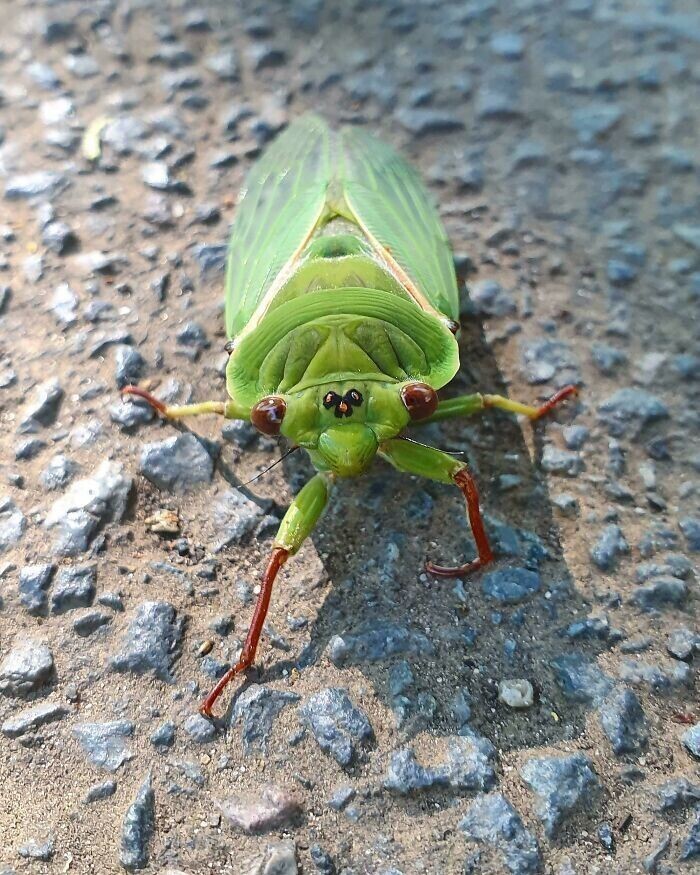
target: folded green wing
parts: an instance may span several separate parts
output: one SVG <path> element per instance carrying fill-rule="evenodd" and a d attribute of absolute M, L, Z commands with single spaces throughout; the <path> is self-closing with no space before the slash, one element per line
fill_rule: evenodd
<path fill-rule="evenodd" d="M 436 210 L 416 172 L 392 149 L 358 128 L 346 128 L 340 133 L 342 148 L 337 168 L 346 202 L 355 219 L 373 243 L 383 250 L 384 257 L 402 272 L 404 282 L 423 306 L 427 303 L 442 314 L 456 320 L 459 312 L 458 293 L 453 262 L 447 237 Z"/>
<path fill-rule="evenodd" d="M 323 212 L 331 173 L 331 156 L 330 133 L 324 120 L 309 114 L 299 119 L 277 138 L 251 170 L 235 218 L 228 250 L 226 274 L 226 328 L 228 337 L 235 337 L 247 324 L 251 316 L 287 265 L 304 246 Z"/>

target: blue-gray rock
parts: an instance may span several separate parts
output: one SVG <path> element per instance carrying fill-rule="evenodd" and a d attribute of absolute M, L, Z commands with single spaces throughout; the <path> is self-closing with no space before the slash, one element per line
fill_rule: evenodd
<path fill-rule="evenodd" d="M 611 692 L 614 685 L 612 679 L 605 674 L 595 662 L 588 661 L 581 653 L 570 653 L 558 657 L 550 662 L 555 674 L 555 679 L 566 698 L 587 704 L 597 704 Z"/>
<path fill-rule="evenodd" d="M 89 804 L 98 801 L 111 797 L 116 792 L 117 784 L 113 779 L 109 779 L 91 786 L 88 790 L 83 800 L 85 804 Z"/>
<path fill-rule="evenodd" d="M 586 144 L 590 144 L 604 135 L 617 125 L 623 115 L 621 108 L 613 104 L 602 103 L 596 104 L 589 104 L 572 110 L 571 117 L 572 123 L 580 141 Z"/>
<path fill-rule="evenodd" d="M 128 385 L 138 383 L 145 373 L 146 367 L 146 363 L 143 357 L 136 349 L 131 346 L 125 345 L 117 345 L 115 348 L 115 381 L 118 388 L 121 389 Z"/>
<path fill-rule="evenodd" d="M 18 587 L 20 604 L 32 615 L 38 615 L 44 613 L 47 605 L 47 591 L 55 569 L 54 565 L 47 563 L 24 566 L 19 572 Z"/>
<path fill-rule="evenodd" d="M 109 665 L 115 671 L 139 675 L 150 674 L 166 682 L 173 682 L 172 666 L 179 653 L 183 631 L 183 620 L 178 618 L 174 607 L 166 601 L 146 601 L 137 607 L 121 643 L 121 649 L 110 658 Z"/>
<path fill-rule="evenodd" d="M 679 525 L 685 537 L 689 549 L 693 552 L 700 552 L 700 518 L 686 517 L 679 521 Z"/>
<path fill-rule="evenodd" d="M 214 467 L 213 459 L 202 442 L 194 434 L 185 433 L 157 442 L 145 445 L 140 458 L 140 472 L 160 489 L 178 493 L 183 493 L 202 484 L 208 484 L 212 479 Z"/>
<path fill-rule="evenodd" d="M 521 369 L 528 383 L 535 385 L 552 381 L 557 387 L 572 383 L 577 383 L 581 381 L 581 376 L 577 361 L 568 344 L 561 341 L 545 338 L 534 340 L 526 341 L 521 344 Z"/>
<path fill-rule="evenodd" d="M 50 171 L 38 171 L 33 173 L 11 176 L 6 183 L 4 197 L 9 200 L 26 200 L 40 197 L 51 198 L 69 184 L 66 175 Z"/>
<path fill-rule="evenodd" d="M 177 332 L 176 337 L 178 344 L 191 350 L 198 353 L 210 347 L 210 343 L 202 326 L 195 322 L 188 322 Z"/>
<path fill-rule="evenodd" d="M 614 753 L 618 756 L 627 753 L 636 753 L 647 745 L 649 738 L 649 733 L 646 718 L 640 702 L 636 694 L 632 690 L 622 687 L 613 690 L 601 703 L 599 707 L 599 718 L 602 730 L 610 742 Z"/>
<path fill-rule="evenodd" d="M 38 438 L 28 438 L 15 445 L 14 452 L 15 461 L 28 461 L 37 456 L 46 446 L 46 442 Z"/>
<path fill-rule="evenodd" d="M 395 114 L 396 118 L 401 125 L 414 135 L 419 136 L 430 134 L 440 134 L 464 128 L 464 121 L 450 109 L 441 109 L 426 107 L 406 107 L 397 110 Z"/>
<path fill-rule="evenodd" d="M 274 722 L 284 708 L 299 701 L 301 697 L 293 692 L 277 690 L 270 687 L 254 684 L 244 690 L 237 699 L 232 711 L 230 727 L 241 724 L 241 735 L 246 753 L 257 750 L 265 754 Z"/>
<path fill-rule="evenodd" d="M 593 362 L 599 371 L 605 375 L 611 375 L 622 365 L 627 362 L 627 355 L 620 349 L 605 344 L 597 343 L 591 344 L 591 355 Z"/>
<path fill-rule="evenodd" d="M 396 751 L 391 755 L 384 785 L 388 790 L 404 795 L 418 790 L 448 787 L 457 791 L 489 790 L 496 784 L 496 777 L 494 767 L 496 752 L 490 741 L 471 732 L 466 732 L 448 739 L 447 760 L 435 766 L 424 767 L 417 762 L 414 751 L 409 747 Z"/>
<path fill-rule="evenodd" d="M 267 514 L 266 505 L 261 506 L 247 497 L 237 490 L 227 490 L 218 498 L 213 510 L 213 517 L 215 536 L 213 547 L 214 552 L 219 552 L 229 546 L 242 543 L 252 536 Z"/>
<path fill-rule="evenodd" d="M 185 733 L 194 741 L 201 744 L 212 742 L 216 737 L 216 729 L 212 722 L 199 714 L 192 714 L 186 718 L 182 727 Z"/>
<path fill-rule="evenodd" d="M 88 637 L 101 628 L 112 623 L 113 616 L 102 610 L 96 609 L 95 610 L 87 611 L 74 619 L 72 623 L 72 627 L 75 633 L 82 637 Z"/>
<path fill-rule="evenodd" d="M 525 43 L 522 35 L 515 32 L 507 31 L 497 31 L 492 34 L 489 45 L 492 52 L 498 56 L 511 60 L 516 60 L 522 57 Z"/>
<path fill-rule="evenodd" d="M 0 554 L 15 546 L 22 538 L 26 530 L 27 524 L 27 519 L 21 511 L 9 497 L 2 497 L 0 500 Z"/>
<path fill-rule="evenodd" d="M 88 607 L 92 604 L 96 591 L 97 568 L 95 564 L 93 564 L 60 568 L 51 595 L 51 614 L 62 614 L 74 609 Z"/>
<path fill-rule="evenodd" d="M 322 750 L 331 756 L 342 766 L 348 766 L 356 755 L 358 747 L 370 741 L 373 737 L 373 730 L 365 713 L 352 703 L 346 690 L 341 688 L 325 688 L 309 697 L 299 711 L 300 718 L 309 727 Z"/>
<path fill-rule="evenodd" d="M 680 850 L 679 860 L 686 861 L 700 857 L 700 807 L 696 809 L 693 820 L 688 834 L 684 840 Z"/>
<path fill-rule="evenodd" d="M 44 244 L 49 250 L 59 255 L 63 255 L 75 248 L 78 242 L 77 236 L 71 227 L 64 222 L 60 221 L 51 221 L 42 228 L 41 237 Z"/>
<path fill-rule="evenodd" d="M 496 792 L 477 796 L 470 804 L 463 819 L 459 823 L 459 827 L 469 841 L 487 845 L 499 855 L 505 868 L 513 875 L 537 875 L 541 872 L 542 861 L 537 841 L 531 833 L 526 830 L 518 813 L 502 794 Z"/>
<path fill-rule="evenodd" d="M 644 611 L 650 611 L 662 609 L 671 606 L 679 607 L 685 602 L 688 594 L 688 587 L 684 581 L 672 576 L 662 576 L 654 579 L 648 583 L 635 589 L 629 598 L 629 602 Z"/>
<path fill-rule="evenodd" d="M 690 679 L 691 674 L 689 666 L 683 662 L 672 660 L 661 660 L 657 663 L 648 663 L 640 660 L 624 659 L 619 668 L 619 676 L 623 681 L 633 685 L 646 686 L 651 690 L 657 692 L 668 692 L 687 685 Z"/>
<path fill-rule="evenodd" d="M 666 811 L 685 808 L 700 802 L 700 785 L 692 782 L 685 776 L 666 781 L 654 788 L 655 801 L 654 808 L 659 811 Z"/>
<path fill-rule="evenodd" d="M 534 533 L 524 529 L 515 527 L 489 514 L 484 514 L 484 521 L 493 551 L 497 557 L 509 557 L 518 558 L 527 568 L 536 569 L 544 559 L 549 557 L 549 552 L 539 537 Z"/>
<path fill-rule="evenodd" d="M 158 727 L 151 733 L 150 741 L 156 748 L 168 748 L 172 746 L 175 740 L 175 735 L 176 729 L 175 724 L 171 721 L 166 721 Z"/>
<path fill-rule="evenodd" d="M 65 392 L 56 378 L 52 378 L 37 386 L 34 390 L 29 400 L 21 413 L 17 432 L 23 434 L 37 432 L 40 428 L 51 425 L 55 422 Z"/>
<path fill-rule="evenodd" d="M 475 111 L 478 120 L 491 120 L 506 121 L 517 118 L 522 115 L 523 108 L 520 96 L 519 82 L 516 78 L 509 76 L 503 77 L 494 77 L 492 81 L 485 81 L 477 93 Z"/>
<path fill-rule="evenodd" d="M 514 300 L 510 293 L 503 288 L 496 280 L 484 279 L 470 284 L 468 288 L 468 298 L 473 312 L 479 315 L 494 317 L 501 317 L 514 314 L 517 308 Z"/>
<path fill-rule="evenodd" d="M 17 850 L 19 856 L 26 859 L 35 860 L 46 862 L 50 861 L 53 857 L 55 849 L 55 838 L 51 835 L 46 835 L 38 838 L 31 838 L 19 846 Z"/>
<path fill-rule="evenodd" d="M 47 724 L 62 719 L 70 712 L 65 706 L 52 702 L 45 702 L 24 710 L 17 714 L 5 720 L 0 728 L 3 735 L 12 738 L 18 738 Z"/>
<path fill-rule="evenodd" d="M 57 533 L 56 545 L 61 555 L 74 556 L 85 550 L 102 525 L 122 519 L 126 511 L 133 481 L 121 462 L 105 460 L 100 464 L 91 477 L 74 482 L 65 494 L 54 502 L 44 521 L 44 527 Z"/>
<path fill-rule="evenodd" d="M 569 756 L 561 757 L 537 757 L 528 759 L 520 769 L 520 776 L 536 795 L 535 813 L 543 822 L 547 836 L 552 839 L 557 833 L 563 821 L 584 803 L 590 808 L 593 796 L 600 786 L 597 776 L 593 770 L 591 760 L 583 754 L 578 753 Z"/>
<path fill-rule="evenodd" d="M 149 846 L 155 827 L 155 795 L 153 790 L 150 772 L 139 789 L 134 800 L 127 810 L 122 824 L 120 841 L 119 862 L 126 869 L 130 871 L 144 868 L 148 865 L 149 851 Z"/>
<path fill-rule="evenodd" d="M 562 428 L 562 435 L 567 448 L 571 450 L 577 450 L 582 448 L 587 441 L 590 435 L 590 431 L 587 427 L 580 425 L 571 425 Z"/>
<path fill-rule="evenodd" d="M 549 473 L 557 476 L 570 477 L 577 477 L 583 469 L 583 461 L 580 455 L 576 452 L 560 449 L 551 444 L 546 444 L 542 454 L 541 464 L 542 468 Z"/>
<path fill-rule="evenodd" d="M 192 247 L 192 251 L 195 259 L 199 265 L 201 274 L 204 276 L 212 272 L 216 273 L 223 272 L 228 248 L 227 244 L 198 244 Z"/>
<path fill-rule="evenodd" d="M 600 536 L 590 551 L 591 560 L 600 569 L 604 571 L 611 571 L 616 567 L 619 557 L 630 552 L 629 546 L 619 526 L 615 524 L 610 524 L 604 528 Z"/>
<path fill-rule="evenodd" d="M 132 722 L 123 720 L 100 723 L 83 723 L 74 725 L 72 731 L 90 763 L 109 772 L 114 772 L 125 762 L 132 759 L 133 755 L 129 747 L 127 739 L 132 738 L 135 727 Z"/>
<path fill-rule="evenodd" d="M 406 656 L 431 655 L 435 650 L 427 637 L 423 634 L 390 621 L 376 619 L 363 624 L 356 632 L 332 636 L 328 644 L 328 657 L 336 667 L 344 667 L 387 660 L 395 656 Z"/>
<path fill-rule="evenodd" d="M 40 482 L 44 489 L 52 491 L 64 488 L 70 481 L 78 469 L 77 464 L 62 454 L 57 454 L 50 460 L 48 465 L 42 472 L 40 476 Z"/>
<path fill-rule="evenodd" d="M 0 666 L 0 692 L 10 696 L 21 696 L 40 688 L 51 678 L 54 668 L 53 656 L 49 648 L 45 643 L 32 639 L 21 638 L 23 640 L 16 639 Z"/>
<path fill-rule="evenodd" d="M 507 567 L 487 573 L 482 580 L 481 590 L 484 594 L 502 604 L 516 604 L 540 590 L 542 582 L 539 573 L 524 568 L 514 567 Z"/>
<path fill-rule="evenodd" d="M 616 437 L 628 436 L 634 439 L 647 424 L 669 417 L 668 408 L 655 396 L 643 390 L 635 388 L 622 388 L 606 399 L 598 407 L 599 417 L 611 435 Z"/>
<path fill-rule="evenodd" d="M 309 854 L 317 872 L 321 875 L 337 875 L 337 869 L 330 854 L 318 844 L 312 844 L 309 849 Z M 293 870 L 290 874 L 292 875 Z"/>
<path fill-rule="evenodd" d="M 221 431 L 222 438 L 228 442 L 241 449 L 249 449 L 259 442 L 261 436 L 251 423 L 241 420 L 233 420 L 225 423 Z"/>
<path fill-rule="evenodd" d="M 614 643 L 624 636 L 620 630 L 611 627 L 607 615 L 588 617 L 582 620 L 573 622 L 566 628 L 565 633 L 566 637 L 575 640 L 599 640 Z"/>
<path fill-rule="evenodd" d="M 697 723 L 685 730 L 681 736 L 681 740 L 686 749 L 697 759 L 700 759 L 700 723 Z"/>
<path fill-rule="evenodd" d="M 205 59 L 204 64 L 207 69 L 212 72 L 220 79 L 224 81 L 232 81 L 237 79 L 239 74 L 239 69 L 236 56 L 232 49 L 224 49 L 210 56 Z"/>
<path fill-rule="evenodd" d="M 666 643 L 666 647 L 669 653 L 677 659 L 683 660 L 687 660 L 691 658 L 695 651 L 700 651 L 700 634 L 686 627 L 680 627 L 672 631 L 669 636 Z"/>

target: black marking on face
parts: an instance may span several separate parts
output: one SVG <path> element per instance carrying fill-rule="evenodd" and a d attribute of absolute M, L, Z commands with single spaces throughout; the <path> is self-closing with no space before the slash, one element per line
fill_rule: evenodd
<path fill-rule="evenodd" d="M 323 399 L 323 405 L 326 410 L 334 408 L 336 418 L 350 417 L 353 412 L 353 407 L 361 405 L 363 401 L 363 396 L 357 389 L 350 389 L 343 397 L 333 391 L 327 392 Z"/>

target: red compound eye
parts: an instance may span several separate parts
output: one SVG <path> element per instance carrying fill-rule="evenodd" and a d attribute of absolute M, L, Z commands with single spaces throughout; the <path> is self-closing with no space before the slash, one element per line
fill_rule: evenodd
<path fill-rule="evenodd" d="M 436 411 L 438 404 L 438 397 L 436 391 L 431 387 L 424 383 L 417 382 L 405 385 L 401 390 L 401 396 L 404 404 L 412 420 L 419 421 L 429 417 Z"/>
<path fill-rule="evenodd" d="M 250 416 L 251 421 L 257 430 L 266 435 L 274 436 L 279 434 L 281 426 L 286 410 L 286 403 L 283 398 L 276 396 L 270 396 L 262 399 L 252 408 Z"/>

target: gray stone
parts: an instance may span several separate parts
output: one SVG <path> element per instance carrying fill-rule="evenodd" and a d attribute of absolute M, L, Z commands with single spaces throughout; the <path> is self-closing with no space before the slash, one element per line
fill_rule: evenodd
<path fill-rule="evenodd" d="M 199 714 L 192 714 L 186 718 L 182 727 L 185 733 L 194 741 L 201 744 L 213 741 L 216 737 L 216 729 L 212 722 Z"/>
<path fill-rule="evenodd" d="M 62 454 L 57 454 L 50 460 L 48 465 L 42 472 L 40 476 L 40 482 L 44 489 L 51 491 L 64 488 L 70 481 L 73 477 L 78 468 L 77 464 Z"/>
<path fill-rule="evenodd" d="M 483 593 L 501 604 L 517 604 L 540 590 L 542 581 L 538 573 L 527 569 L 516 567 L 507 567 L 490 572 L 483 577 L 481 588 Z"/>
<path fill-rule="evenodd" d="M 46 563 L 41 564 L 24 566 L 19 572 L 18 588 L 20 604 L 32 615 L 39 615 L 45 611 L 47 604 L 47 591 L 56 566 Z"/>
<path fill-rule="evenodd" d="M 396 751 L 391 755 L 384 785 L 387 789 L 403 795 L 424 789 L 449 788 L 458 791 L 490 790 L 496 783 L 494 767 L 496 752 L 490 741 L 466 730 L 463 734 L 449 738 L 447 749 L 447 760 L 435 766 L 424 767 L 417 762 L 414 751 L 409 747 Z"/>
<path fill-rule="evenodd" d="M 38 456 L 41 451 L 46 447 L 46 442 L 37 438 L 28 438 L 15 445 L 14 454 L 15 460 L 20 461 L 27 461 Z"/>
<path fill-rule="evenodd" d="M 700 650 L 700 635 L 687 627 L 683 627 L 673 630 L 670 634 L 666 643 L 666 647 L 669 653 L 677 659 L 686 660 L 690 659 L 695 651 Z"/>
<path fill-rule="evenodd" d="M 51 835 L 47 835 L 37 838 L 31 838 L 18 847 L 18 856 L 28 859 L 46 862 L 50 861 L 53 857 L 55 849 L 55 838 Z"/>
<path fill-rule="evenodd" d="M 148 865 L 149 851 L 149 845 L 155 829 L 155 797 L 150 772 L 139 789 L 134 800 L 127 810 L 122 824 L 120 840 L 119 861 L 124 868 L 131 871 L 144 868 Z"/>
<path fill-rule="evenodd" d="M 355 632 L 332 636 L 328 644 L 328 657 L 336 667 L 344 667 L 387 660 L 395 656 L 407 656 L 428 655 L 434 652 L 433 646 L 427 637 L 423 634 L 390 621 L 375 619 L 364 624 Z"/>
<path fill-rule="evenodd" d="M 679 520 L 679 525 L 685 537 L 689 550 L 693 552 L 700 552 L 700 518 L 686 517 Z"/>
<path fill-rule="evenodd" d="M 237 490 L 226 490 L 219 498 L 214 506 L 213 513 L 216 535 L 216 539 L 213 546 L 214 552 L 219 552 L 229 546 L 242 543 L 251 537 L 266 515 L 265 508 L 252 501 Z"/>
<path fill-rule="evenodd" d="M 283 691 L 260 685 L 254 684 L 244 690 L 237 698 L 232 712 L 230 726 L 241 725 L 241 734 L 246 754 L 256 750 L 265 753 L 274 722 L 284 708 L 299 701 L 301 696 L 288 691 Z"/>
<path fill-rule="evenodd" d="M 595 662 L 588 661 L 581 653 L 570 653 L 558 657 L 550 662 L 555 674 L 555 679 L 567 699 L 587 704 L 597 704 L 611 692 L 614 686 L 613 682 L 600 668 Z"/>
<path fill-rule="evenodd" d="M 644 427 L 651 423 L 668 417 L 668 409 L 657 397 L 643 390 L 634 388 L 622 388 L 606 399 L 598 407 L 599 417 L 605 425 L 609 433 L 615 437 L 629 436 L 634 439 Z"/>
<path fill-rule="evenodd" d="M 649 736 L 646 718 L 638 698 L 634 692 L 624 687 L 613 690 L 601 703 L 599 709 L 599 716 L 601 727 L 612 746 L 613 752 L 617 755 L 628 753 L 636 753 L 646 746 Z"/>
<path fill-rule="evenodd" d="M 133 481 L 121 462 L 104 460 L 90 477 L 76 481 L 63 496 L 56 500 L 50 509 L 44 522 L 46 528 L 57 533 L 57 545 L 61 555 L 73 556 L 85 551 L 102 525 L 122 519 L 126 511 Z"/>
<path fill-rule="evenodd" d="M 72 625 L 73 630 L 81 637 L 86 637 L 91 635 L 99 629 L 111 623 L 113 618 L 112 615 L 98 609 L 95 609 L 84 613 L 74 619 Z"/>
<path fill-rule="evenodd" d="M 146 369 L 146 363 L 143 357 L 137 350 L 130 346 L 126 345 L 117 345 L 115 348 L 115 380 L 117 387 L 121 389 L 128 385 L 137 384 L 144 374 Z"/>
<path fill-rule="evenodd" d="M 697 808 L 688 834 L 684 840 L 680 850 L 679 860 L 686 861 L 700 857 L 700 808 Z"/>
<path fill-rule="evenodd" d="M 110 772 L 115 772 L 125 762 L 132 759 L 133 755 L 126 740 L 133 736 L 135 726 L 132 722 L 123 720 L 100 723 L 83 723 L 74 725 L 72 731 L 91 764 Z"/>
<path fill-rule="evenodd" d="M 521 777 L 537 796 L 535 811 L 544 824 L 547 836 L 552 839 L 558 832 L 562 822 L 585 802 L 590 809 L 593 794 L 599 787 L 599 781 L 592 768 L 592 761 L 581 753 L 563 757 L 538 757 L 527 760 L 520 770 Z"/>
<path fill-rule="evenodd" d="M 41 233 L 43 243 L 49 250 L 59 255 L 63 255 L 75 248 L 78 241 L 75 232 L 65 222 L 59 221 L 52 221 L 44 226 Z"/>
<path fill-rule="evenodd" d="M 316 740 L 323 751 L 331 756 L 342 766 L 348 766 L 356 755 L 358 747 L 373 739 L 373 731 L 366 714 L 351 702 L 346 690 L 341 688 L 325 688 L 309 697 L 299 711 L 300 717 L 310 728 Z"/>
<path fill-rule="evenodd" d="M 514 314 L 517 308 L 514 299 L 496 280 L 484 279 L 475 282 L 469 285 L 468 292 L 471 308 L 476 314 L 491 317 L 501 317 Z"/>
<path fill-rule="evenodd" d="M 589 144 L 602 137 L 618 124 L 623 115 L 622 110 L 616 105 L 604 103 L 594 104 L 589 104 L 573 110 L 571 114 L 572 123 L 580 141 L 584 143 Z"/>
<path fill-rule="evenodd" d="M 224 81 L 232 81 L 237 79 L 239 74 L 239 69 L 235 52 L 231 49 L 224 49 L 205 59 L 204 63 L 207 69 L 212 72 L 220 79 Z"/>
<path fill-rule="evenodd" d="M 636 588 L 629 598 L 629 602 L 644 611 L 650 611 L 663 609 L 669 606 L 681 606 L 686 600 L 688 593 L 688 587 L 684 581 L 672 576 L 662 576 L 654 579 L 647 584 Z"/>
<path fill-rule="evenodd" d="M 172 666 L 179 653 L 183 631 L 183 621 L 177 617 L 175 609 L 170 603 L 162 601 L 146 601 L 137 607 L 121 643 L 121 649 L 109 659 L 109 665 L 115 671 L 139 675 L 150 674 L 166 682 L 173 682 Z"/>
<path fill-rule="evenodd" d="M 50 171 L 38 171 L 33 173 L 13 176 L 7 181 L 4 195 L 7 200 L 28 200 L 40 197 L 51 198 L 69 184 L 66 175 Z"/>
<path fill-rule="evenodd" d="M 175 724 L 171 721 L 166 721 L 154 730 L 150 737 L 150 741 L 155 747 L 166 748 L 171 747 L 175 740 Z"/>
<path fill-rule="evenodd" d="M 60 568 L 51 595 L 51 614 L 62 614 L 74 609 L 88 607 L 92 604 L 96 591 L 97 569 L 95 564 Z"/>
<path fill-rule="evenodd" d="M 700 759 L 700 723 L 697 723 L 683 732 L 681 740 L 686 749 L 697 759 Z"/>
<path fill-rule="evenodd" d="M 4 497 L 0 499 L 0 554 L 15 546 L 22 538 L 26 530 L 27 524 L 27 519 L 21 511 L 9 497 Z"/>
<path fill-rule="evenodd" d="M 490 48 L 493 53 L 509 60 L 516 60 L 522 57 L 524 52 L 524 40 L 522 36 L 516 32 L 504 31 L 498 31 L 492 34 L 490 41 Z"/>
<path fill-rule="evenodd" d="M 561 341 L 545 338 L 534 340 L 521 343 L 521 369 L 528 383 L 535 385 L 552 381 L 558 387 L 568 384 L 580 382 L 581 377 L 577 361 L 568 344 Z"/>
<path fill-rule="evenodd" d="M 576 452 L 560 449 L 548 443 L 544 448 L 541 461 L 542 468 L 549 473 L 557 476 L 572 477 L 577 477 L 583 469 L 583 461 L 580 455 Z"/>
<path fill-rule="evenodd" d="M 247 834 L 261 833 L 279 830 L 290 826 L 298 819 L 302 812 L 302 803 L 294 794 L 282 786 L 268 784 L 261 787 L 258 795 L 232 796 L 217 803 L 222 814 L 231 825 Z"/>
<path fill-rule="evenodd" d="M 140 472 L 160 489 L 178 493 L 183 493 L 200 485 L 209 483 L 212 479 L 214 467 L 213 459 L 203 444 L 194 434 L 187 433 L 146 445 L 143 449 L 140 459 Z"/>
<path fill-rule="evenodd" d="M 616 567 L 619 557 L 630 552 L 629 546 L 619 526 L 615 524 L 610 524 L 604 528 L 598 539 L 590 551 L 591 560 L 600 569 L 604 571 L 611 571 Z"/>
<path fill-rule="evenodd" d="M 299 871 L 297 864 L 296 853 L 296 843 L 290 839 L 273 845 L 268 845 L 266 852 L 258 864 L 259 868 L 254 870 L 262 875 L 296 875 Z"/>
<path fill-rule="evenodd" d="M 426 107 L 406 107 L 397 110 L 395 114 L 398 121 L 401 125 L 414 135 L 419 136 L 430 134 L 438 134 L 461 129 L 465 126 L 463 120 L 449 110 Z"/>
<path fill-rule="evenodd" d="M 687 777 L 680 777 L 669 780 L 654 788 L 655 801 L 654 808 L 659 811 L 666 811 L 685 808 L 697 804 L 700 800 L 700 785 L 692 782 Z"/>
<path fill-rule="evenodd" d="M 506 870 L 514 875 L 538 875 L 541 870 L 542 862 L 537 842 L 530 832 L 526 830 L 518 813 L 502 794 L 496 792 L 477 796 L 470 804 L 463 819 L 459 823 L 459 827 L 468 840 L 488 846 L 498 853 Z"/>
<path fill-rule="evenodd" d="M 84 798 L 84 803 L 89 804 L 112 796 L 116 792 L 117 784 L 113 779 L 108 779 L 103 782 L 90 786 Z"/>
<path fill-rule="evenodd" d="M 66 716 L 69 712 L 68 708 L 57 703 L 45 702 L 24 710 L 12 717 L 5 720 L 0 728 L 3 735 L 12 738 L 18 738 L 48 723 L 59 720 Z"/>
<path fill-rule="evenodd" d="M 57 379 L 53 378 L 37 386 L 32 393 L 30 399 L 20 415 L 19 425 L 17 431 L 21 433 L 33 433 L 46 426 L 52 425 L 56 420 L 64 392 Z"/>
<path fill-rule="evenodd" d="M 648 663 L 638 660 L 624 659 L 621 664 L 619 670 L 619 675 L 622 680 L 633 685 L 646 686 L 651 690 L 657 692 L 668 692 L 688 684 L 691 676 L 690 668 L 686 663 L 673 660 L 664 660 L 657 663 Z"/>
<path fill-rule="evenodd" d="M 44 685 L 52 676 L 54 668 L 53 656 L 48 646 L 44 643 L 30 638 L 21 640 L 17 639 L 3 661 L 0 665 L 0 691 L 9 696 L 19 696 L 33 691 Z"/>
<path fill-rule="evenodd" d="M 645 872 L 652 873 L 656 872 L 660 861 L 670 846 L 671 842 L 671 836 L 670 832 L 666 832 L 654 848 L 644 859 L 643 864 Z"/>

